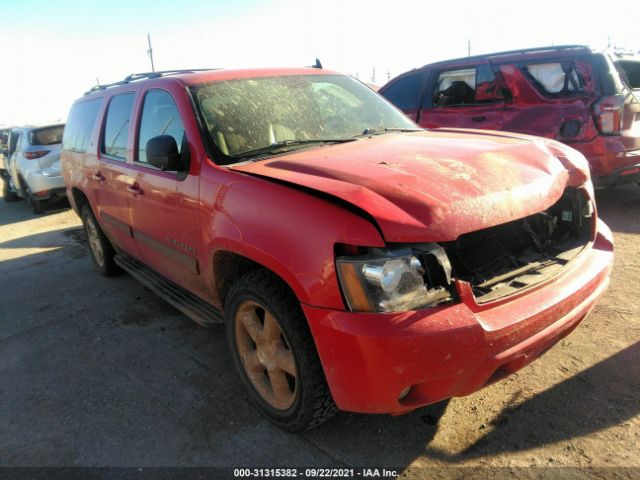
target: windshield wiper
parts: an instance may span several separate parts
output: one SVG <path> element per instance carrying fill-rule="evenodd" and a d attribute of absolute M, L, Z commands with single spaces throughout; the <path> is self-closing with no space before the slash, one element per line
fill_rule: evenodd
<path fill-rule="evenodd" d="M 290 147 L 295 147 L 316 144 L 324 144 L 343 143 L 355 141 L 355 138 L 336 138 L 334 139 L 315 139 L 293 140 L 287 140 L 275 142 L 267 146 L 240 152 L 233 155 L 235 157 L 247 158 L 274 153 L 278 153 L 281 151 L 286 151 Z"/>
<path fill-rule="evenodd" d="M 405 128 L 383 127 L 378 127 L 374 128 L 368 128 L 364 130 L 361 134 L 356 135 L 356 137 L 382 134 L 392 132 L 410 132 L 423 131 L 419 128 Z"/>

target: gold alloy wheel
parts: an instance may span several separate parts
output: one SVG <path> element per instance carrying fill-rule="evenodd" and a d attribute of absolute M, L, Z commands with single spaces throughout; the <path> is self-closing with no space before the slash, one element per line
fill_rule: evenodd
<path fill-rule="evenodd" d="M 102 266 L 104 262 L 104 254 L 98 231 L 98 228 L 94 220 L 90 216 L 87 220 L 87 235 L 89 244 L 97 264 Z"/>
<path fill-rule="evenodd" d="M 294 356 L 276 317 L 264 307 L 255 301 L 247 300 L 240 305 L 236 312 L 235 319 L 235 339 L 238 352 L 245 372 L 252 384 L 263 400 L 273 407 L 279 410 L 286 410 L 292 406 L 296 398 L 298 390 L 297 370 Z"/>

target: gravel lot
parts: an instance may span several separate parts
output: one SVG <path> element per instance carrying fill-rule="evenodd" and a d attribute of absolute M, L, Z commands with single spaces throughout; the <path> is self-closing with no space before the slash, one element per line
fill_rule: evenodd
<path fill-rule="evenodd" d="M 592 315 L 573 333 L 531 366 L 481 392 L 399 417 L 340 414 L 324 426 L 302 435 L 287 434 L 268 424 L 249 403 L 227 353 L 222 326 L 205 331 L 127 275 L 107 279 L 94 272 L 78 217 L 70 210 L 58 210 L 34 217 L 24 202 L 0 203 L 0 466 L 357 466 L 391 466 L 411 477 L 423 477 L 427 467 L 479 466 L 525 479 L 549 470 L 517 467 L 626 467 L 588 470 L 555 469 L 550 472 L 570 472 L 584 476 L 640 477 L 640 276 L 640 188 L 636 185 L 598 192 L 600 215 L 615 232 L 616 258 L 611 287 Z M 455 477 L 461 469 L 446 469 Z"/>

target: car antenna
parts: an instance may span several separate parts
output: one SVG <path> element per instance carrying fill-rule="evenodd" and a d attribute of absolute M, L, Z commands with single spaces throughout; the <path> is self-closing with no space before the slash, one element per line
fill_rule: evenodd
<path fill-rule="evenodd" d="M 322 69 L 323 67 L 319 59 L 320 58 L 316 58 L 315 60 L 315 64 L 311 66 L 313 67 L 312 68 Z"/>

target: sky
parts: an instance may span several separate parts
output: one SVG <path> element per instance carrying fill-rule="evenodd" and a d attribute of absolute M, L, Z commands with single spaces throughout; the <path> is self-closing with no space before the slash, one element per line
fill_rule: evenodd
<path fill-rule="evenodd" d="M 604 3 L 567 0 L 539 0 L 535 2 L 519 2 L 515 0 L 456 1 L 402 0 L 379 2 L 356 0 L 180 0 L 103 0 L 98 2 L 70 0 L 0 0 L 0 48 L 3 58 L 0 74 L 0 126 L 27 124 L 36 125 L 66 120 L 71 103 L 98 82 L 105 83 L 117 81 L 132 73 L 151 71 L 147 47 L 147 34 L 151 35 L 156 70 L 217 67 L 232 68 L 311 65 L 318 56 L 325 68 L 341 71 L 379 85 L 407 70 L 435 61 L 466 56 L 469 40 L 472 55 L 504 50 L 563 44 L 585 44 L 604 50 L 609 44 L 640 51 L 640 13 L 635 0 L 614 0 Z"/>

